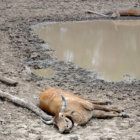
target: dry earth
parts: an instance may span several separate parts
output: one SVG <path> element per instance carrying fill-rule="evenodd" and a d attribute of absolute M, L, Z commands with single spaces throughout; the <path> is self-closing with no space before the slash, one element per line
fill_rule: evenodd
<path fill-rule="evenodd" d="M 60 61 L 53 55 L 53 51 L 51 49 L 40 47 L 44 42 L 35 35 L 31 29 L 31 25 L 46 21 L 64 21 L 87 20 L 102 19 L 104 18 L 93 14 L 88 14 L 84 11 L 90 10 L 89 9 L 100 13 L 104 13 L 118 9 L 123 9 L 127 7 L 132 7 L 136 5 L 139 7 L 139 0 L 98 0 L 100 1 L 94 0 L 0 0 L 0 73 L 4 76 L 12 78 L 18 81 L 19 83 L 16 87 L 8 86 L 0 82 L 0 90 L 5 91 L 24 99 L 29 100 L 34 103 L 38 104 L 39 93 L 49 86 L 56 86 L 73 92 L 74 93 L 84 97 L 109 99 L 113 102 L 113 106 L 120 108 L 124 108 L 131 117 L 126 119 L 116 118 L 109 120 L 103 120 L 93 119 L 85 126 L 74 128 L 71 134 L 64 135 L 59 133 L 54 127 L 43 124 L 38 116 L 26 109 L 14 105 L 6 100 L 0 99 L 0 140 L 35 140 L 66 139 L 75 140 L 79 139 L 88 140 L 136 140 L 140 139 L 140 81 L 125 81 L 117 83 L 112 82 L 108 83 L 102 80 L 97 79 L 96 73 L 89 70 L 78 67 L 71 63 Z M 48 68 L 48 67 L 53 69 L 56 71 L 55 76 L 51 79 L 42 79 L 32 74 L 31 69 Z M 130 19 L 129 17 L 121 18 L 122 19 Z M 137 19 L 134 16 L 133 19 Z"/>

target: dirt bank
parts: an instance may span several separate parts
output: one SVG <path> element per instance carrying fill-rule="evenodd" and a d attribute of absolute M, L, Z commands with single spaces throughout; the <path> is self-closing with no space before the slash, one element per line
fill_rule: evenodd
<path fill-rule="evenodd" d="M 4 100 L 0 100 L 0 140 L 11 140 L 15 139 L 20 140 L 31 139 L 35 140 L 59 139 L 78 139 L 109 140 L 113 139 L 130 140 L 134 139 L 136 140 L 140 139 L 140 81 L 124 82 L 115 83 L 113 82 L 108 83 L 102 80 L 97 79 L 97 74 L 89 70 L 78 67 L 74 64 L 60 61 L 55 57 L 51 49 L 40 47 L 45 42 L 39 39 L 33 32 L 31 29 L 31 25 L 46 21 L 63 21 L 86 20 L 102 19 L 104 18 L 93 14 L 88 14 L 84 11 L 90 10 L 88 9 L 101 13 L 105 13 L 113 10 L 126 8 L 127 7 L 140 6 L 138 0 L 128 0 L 124 1 L 120 0 L 116 1 L 108 0 L 94 1 L 96 0 L 75 0 L 71 1 L 67 0 L 52 0 L 48 1 L 42 0 L 21 0 L 23 1 L 15 0 L 11 1 L 8 0 L 4 1 L 0 1 L 0 54 L 0 71 L 4 76 L 12 78 L 18 81 L 19 83 L 16 87 L 8 86 L 0 82 L 0 90 L 6 91 L 17 96 L 31 101 L 36 104 L 38 104 L 39 93 L 49 86 L 56 86 L 73 92 L 74 93 L 84 97 L 95 98 L 102 98 L 112 100 L 114 106 L 120 108 L 124 108 L 131 117 L 126 119 L 116 118 L 109 120 L 102 120 L 92 119 L 86 126 L 74 128 L 72 134 L 63 135 L 58 133 L 56 129 L 52 126 L 48 126 L 42 123 L 40 119 L 34 114 L 29 111 L 29 110 L 18 107 Z M 56 70 L 55 76 L 51 79 L 42 79 L 32 74 L 31 70 L 41 68 L 49 68 Z M 124 19 L 133 19 L 128 17 L 123 18 Z M 134 20 L 139 18 L 133 17 Z"/>

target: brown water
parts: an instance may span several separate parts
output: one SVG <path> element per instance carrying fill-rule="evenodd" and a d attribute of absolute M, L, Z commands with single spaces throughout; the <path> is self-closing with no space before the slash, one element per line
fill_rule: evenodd
<path fill-rule="evenodd" d="M 140 21 L 94 21 L 92 22 L 76 22 L 54 23 L 44 23 L 34 26 L 34 30 L 36 34 L 38 34 L 40 38 L 46 41 L 52 48 L 56 50 L 55 55 L 61 60 L 67 61 L 71 61 L 80 66 L 85 68 L 92 69 L 100 74 L 102 78 L 108 81 L 119 81 L 123 80 L 123 74 L 129 74 L 137 78 L 135 79 L 140 79 Z"/>
<path fill-rule="evenodd" d="M 51 69 L 41 69 L 37 70 L 34 70 L 32 71 L 34 74 L 39 76 L 39 77 L 52 78 L 54 74 L 54 71 Z"/>

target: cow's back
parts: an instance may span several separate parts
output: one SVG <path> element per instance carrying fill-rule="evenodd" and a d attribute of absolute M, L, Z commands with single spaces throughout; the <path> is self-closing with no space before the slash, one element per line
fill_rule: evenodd
<path fill-rule="evenodd" d="M 55 88 L 50 88 L 46 90 L 45 91 L 40 93 L 40 108 L 45 111 L 53 115 L 56 115 L 61 109 L 62 103 L 61 105 L 61 100 L 62 100 L 59 93 L 57 92 L 56 92 Z"/>
<path fill-rule="evenodd" d="M 49 113 L 53 115 L 55 115 L 61 111 L 62 105 L 62 99 L 61 94 L 65 97 L 66 101 L 66 111 L 75 111 L 78 116 L 81 116 L 81 114 L 84 118 L 85 114 L 87 117 L 87 112 L 83 106 L 85 104 L 89 105 L 92 104 L 87 101 L 69 92 L 62 90 L 58 88 L 52 87 L 54 88 L 49 88 L 43 92 L 41 93 L 40 94 L 40 108 Z"/>

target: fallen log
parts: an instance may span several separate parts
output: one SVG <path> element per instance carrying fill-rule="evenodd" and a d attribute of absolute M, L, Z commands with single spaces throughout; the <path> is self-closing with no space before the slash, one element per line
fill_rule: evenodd
<path fill-rule="evenodd" d="M 86 13 L 90 14 L 94 14 L 104 17 L 110 17 L 110 16 L 100 13 L 90 10 L 87 10 Z"/>
<path fill-rule="evenodd" d="M 47 120 L 52 120 L 52 116 L 48 115 L 44 112 L 38 107 L 32 103 L 28 101 L 26 101 L 10 94 L 6 92 L 4 92 L 0 90 L 0 98 L 6 98 L 7 99 L 11 102 L 20 106 L 24 108 L 26 108 L 30 110 L 35 113 L 35 114 L 39 116 L 43 119 L 49 121 Z"/>
<path fill-rule="evenodd" d="M 8 85 L 16 86 L 18 83 L 18 82 L 13 80 L 9 78 L 4 77 L 0 75 L 0 81 Z"/>

